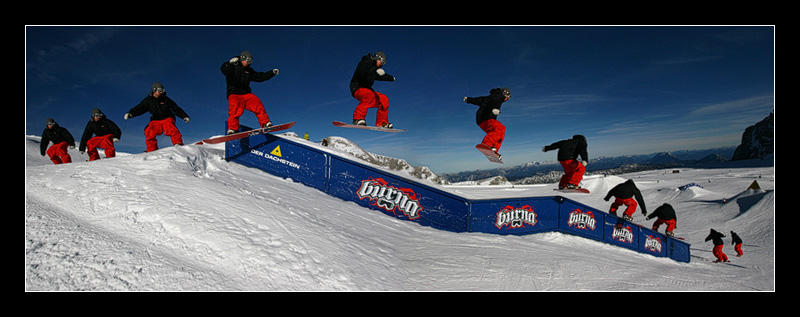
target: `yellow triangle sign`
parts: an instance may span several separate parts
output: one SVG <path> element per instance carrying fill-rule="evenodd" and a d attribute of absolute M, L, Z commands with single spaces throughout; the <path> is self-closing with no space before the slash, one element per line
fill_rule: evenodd
<path fill-rule="evenodd" d="M 278 145 L 269 153 L 271 154 L 280 157 L 282 157 L 281 152 L 280 146 Z"/>

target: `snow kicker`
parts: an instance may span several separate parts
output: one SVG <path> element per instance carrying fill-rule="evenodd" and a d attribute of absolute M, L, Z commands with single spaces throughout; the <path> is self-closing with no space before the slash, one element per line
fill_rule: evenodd
<path fill-rule="evenodd" d="M 292 136 L 256 135 L 225 143 L 225 160 L 251 167 L 313 187 L 327 194 L 397 218 L 448 231 L 522 235 L 550 232 L 559 232 L 575 235 L 658 257 L 668 258 L 681 262 L 689 262 L 691 258 L 689 244 L 561 196 L 554 196 L 490 199 L 468 199 L 455 194 L 341 155 L 337 152 L 302 140 L 292 140 Z"/>

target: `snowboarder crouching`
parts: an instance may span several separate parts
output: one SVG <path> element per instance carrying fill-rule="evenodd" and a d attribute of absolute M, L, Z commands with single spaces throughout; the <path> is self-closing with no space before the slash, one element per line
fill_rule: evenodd
<path fill-rule="evenodd" d="M 657 231 L 661 224 L 667 224 L 666 232 L 665 230 L 666 235 L 671 237 L 674 236 L 674 230 L 676 227 L 676 217 L 675 212 L 671 205 L 665 203 L 660 206 L 652 213 L 646 217 L 647 221 L 655 217 L 658 218 L 652 227 L 652 230 Z"/>
<path fill-rule="evenodd" d="M 82 154 L 88 152 L 90 162 L 101 158 L 96 148 L 101 148 L 105 150 L 105 157 L 110 158 L 115 157 L 115 150 L 114 143 L 118 142 L 121 137 L 121 131 L 117 125 L 106 117 L 98 108 L 94 108 L 91 113 L 91 117 L 84 130 L 79 149 Z"/>
<path fill-rule="evenodd" d="M 623 183 L 617 185 L 608 192 L 604 199 L 605 201 L 609 201 L 610 197 L 614 196 L 615 200 L 610 207 L 609 213 L 616 216 L 616 212 L 620 206 L 624 204 L 627 207 L 624 213 L 623 218 L 628 221 L 632 221 L 632 216 L 639 204 L 642 210 L 643 215 L 647 215 L 646 207 L 641 192 L 634 184 L 633 180 L 629 179 Z"/>
<path fill-rule="evenodd" d="M 58 125 L 52 118 L 48 118 L 46 122 L 46 127 L 42 133 L 42 137 L 40 145 L 40 151 L 43 157 L 46 153 L 54 164 L 71 163 L 71 157 L 66 149 L 70 148 L 75 149 L 75 142 L 73 137 L 68 130 Z M 47 147 L 51 141 L 53 144 L 48 150 Z"/>
<path fill-rule="evenodd" d="M 393 128 L 393 124 L 388 121 L 388 115 L 389 101 L 386 95 L 372 89 L 375 80 L 382 81 L 396 81 L 395 77 L 386 73 L 382 67 L 386 65 L 386 56 L 383 52 L 379 51 L 373 55 L 370 53 L 362 57 L 356 67 L 350 83 L 350 89 L 351 95 L 360 102 L 356 107 L 353 113 L 353 125 L 366 125 L 365 119 L 368 109 L 373 108 L 378 108 L 376 116 L 376 126 L 386 128 Z"/>
<path fill-rule="evenodd" d="M 546 152 L 551 150 L 558 149 L 558 153 L 557 158 L 565 172 L 559 183 L 559 189 L 573 189 L 580 188 L 580 183 L 586 170 L 585 167 L 588 163 L 587 144 L 586 138 L 582 135 L 575 135 L 570 139 L 562 140 L 543 147 L 543 151 Z M 576 160 L 580 154 L 582 161 Z"/>
<path fill-rule="evenodd" d="M 265 72 L 256 72 L 251 66 L 253 62 L 253 56 L 249 51 L 245 50 L 239 56 L 233 57 L 222 64 L 221 71 L 226 79 L 228 107 L 228 127 L 227 134 L 231 134 L 235 132 L 239 129 L 239 119 L 245 109 L 255 114 L 262 129 L 273 126 L 263 104 L 259 98 L 251 92 L 250 81 L 263 82 L 277 75 L 280 71 L 276 68 Z"/>
<path fill-rule="evenodd" d="M 492 88 L 489 96 L 475 97 L 464 97 L 464 102 L 479 106 L 476 115 L 476 123 L 486 134 L 481 143 L 492 149 L 492 151 L 498 154 L 498 158 L 500 157 L 499 150 L 502 145 L 505 135 L 505 126 L 497 120 L 502 104 L 511 98 L 510 88 Z"/>
<path fill-rule="evenodd" d="M 147 112 L 151 113 L 150 121 L 144 130 L 146 146 L 146 152 L 154 151 L 158 149 L 157 136 L 163 134 L 170 137 L 173 145 L 183 145 L 182 139 L 182 135 L 175 124 L 175 116 L 182 118 L 184 122 L 188 123 L 190 119 L 188 115 L 171 99 L 167 95 L 163 85 L 159 82 L 154 82 L 150 93 L 138 104 L 132 108 L 123 116 L 124 120 L 138 116 Z"/>
<path fill-rule="evenodd" d="M 709 234 L 704 241 L 712 240 L 714 247 L 712 252 L 717 259 L 713 263 L 724 262 L 729 262 L 728 258 L 722 249 L 723 249 L 724 243 L 722 239 L 725 235 L 711 228 Z"/>

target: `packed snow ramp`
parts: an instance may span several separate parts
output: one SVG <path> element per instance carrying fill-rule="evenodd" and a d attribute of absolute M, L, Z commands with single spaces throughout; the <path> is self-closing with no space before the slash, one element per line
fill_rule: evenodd
<path fill-rule="evenodd" d="M 448 231 L 522 235 L 550 232 L 559 232 L 583 237 L 658 257 L 668 258 L 681 262 L 690 262 L 690 245 L 684 242 L 622 219 L 562 196 L 552 196 L 488 199 L 470 199 L 405 176 L 396 174 L 346 156 L 310 142 L 292 137 L 264 134 L 225 143 L 225 160 L 262 170 L 280 177 L 288 178 L 319 190 L 330 195 L 397 218 Z"/>

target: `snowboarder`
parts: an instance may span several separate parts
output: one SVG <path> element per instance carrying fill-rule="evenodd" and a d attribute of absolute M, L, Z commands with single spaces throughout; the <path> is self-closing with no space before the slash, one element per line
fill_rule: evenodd
<path fill-rule="evenodd" d="M 175 115 L 179 117 L 187 124 L 190 120 L 189 116 L 172 100 L 168 97 L 164 87 L 160 82 L 154 82 L 150 93 L 138 104 L 132 108 L 123 116 L 124 120 L 138 116 L 147 112 L 151 113 L 150 121 L 144 129 L 146 148 L 146 152 L 154 151 L 158 149 L 157 136 L 163 134 L 170 137 L 173 145 L 183 145 L 182 139 L 182 135 L 175 124 Z"/>
<path fill-rule="evenodd" d="M 712 253 L 716 256 L 717 260 L 713 263 L 724 262 L 729 262 L 727 257 L 723 250 L 724 243 L 722 239 L 725 235 L 721 233 L 716 231 L 711 227 L 709 235 L 705 239 L 706 242 L 712 240 L 714 247 Z"/>
<path fill-rule="evenodd" d="M 666 235 L 670 237 L 674 236 L 674 230 L 676 227 L 676 217 L 675 212 L 672 206 L 667 203 L 662 204 L 664 205 L 659 206 L 656 210 L 646 217 L 647 220 L 657 217 L 658 218 L 652 227 L 652 230 L 657 231 L 661 224 L 666 224 L 667 226 L 665 231 Z"/>
<path fill-rule="evenodd" d="M 71 157 L 67 150 L 68 148 L 75 149 L 75 142 L 73 137 L 68 130 L 58 125 L 52 118 L 48 118 L 46 122 L 46 127 L 42 133 L 42 136 L 40 146 L 40 150 L 42 157 L 46 153 L 54 164 L 71 163 Z M 53 144 L 48 150 L 47 147 L 51 141 Z"/>
<path fill-rule="evenodd" d="M 365 117 L 369 108 L 378 108 L 376 116 L 376 126 L 386 128 L 393 128 L 393 124 L 388 121 L 388 113 L 389 101 L 386 95 L 376 91 L 372 87 L 375 80 L 382 81 L 396 81 L 395 77 L 386 73 L 382 67 L 386 64 L 386 56 L 382 51 L 378 51 L 374 55 L 370 53 L 362 57 L 356 67 L 350 83 L 350 89 L 351 95 L 360 102 L 356 107 L 353 113 L 353 125 L 366 125 Z"/>
<path fill-rule="evenodd" d="M 487 133 L 481 143 L 492 149 L 500 158 L 499 150 L 505 137 L 505 126 L 497 120 L 502 104 L 511 98 L 511 93 L 509 88 L 492 88 L 489 96 L 475 97 L 464 97 L 464 102 L 479 106 L 476 115 L 476 122 L 481 129 Z"/>
<path fill-rule="evenodd" d="M 632 214 L 636 211 L 637 205 L 641 207 L 643 216 L 647 214 L 646 207 L 641 193 L 634 183 L 632 179 L 628 179 L 628 180 L 612 188 L 604 198 L 605 201 L 609 201 L 610 197 L 614 196 L 615 200 L 610 207 L 609 213 L 616 216 L 616 212 L 620 206 L 624 204 L 627 207 L 624 213 L 623 218 L 628 221 L 632 221 Z"/>
<path fill-rule="evenodd" d="M 730 232 L 732 236 L 732 243 L 734 246 L 734 248 L 737 253 L 737 257 L 741 257 L 743 255 L 742 246 L 743 242 L 741 238 L 733 231 L 730 231 Z"/>
<path fill-rule="evenodd" d="M 575 135 L 570 139 L 562 140 L 543 147 L 543 151 L 546 152 L 551 150 L 558 149 L 558 153 L 557 158 L 565 172 L 559 183 L 559 189 L 575 189 L 580 188 L 580 183 L 586 170 L 585 166 L 588 164 L 587 143 L 586 138 L 582 135 Z M 576 160 L 580 154 L 582 161 Z"/>
<path fill-rule="evenodd" d="M 100 159 L 97 148 L 101 148 L 105 150 L 105 154 L 106 158 L 110 158 L 115 157 L 115 150 L 114 143 L 118 142 L 121 137 L 121 131 L 117 125 L 106 117 L 98 108 L 94 108 L 91 113 L 91 117 L 84 130 L 80 144 L 79 150 L 82 154 L 88 151 L 89 161 Z"/>
<path fill-rule="evenodd" d="M 263 104 L 260 99 L 251 92 L 250 81 L 263 82 L 279 74 L 279 70 L 277 68 L 264 72 L 256 72 L 251 66 L 253 62 L 253 56 L 249 51 L 243 50 L 240 55 L 231 58 L 222 64 L 221 71 L 224 75 L 226 79 L 228 107 L 228 127 L 227 134 L 235 133 L 239 128 L 239 119 L 245 110 L 252 112 L 256 115 L 261 128 L 266 128 L 271 126 L 272 124 Z"/>

